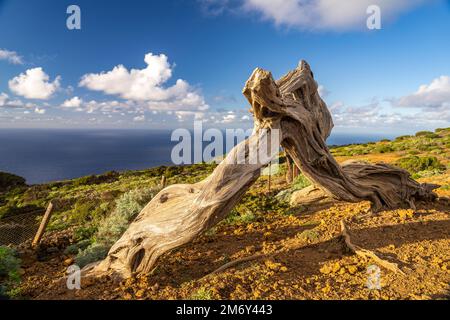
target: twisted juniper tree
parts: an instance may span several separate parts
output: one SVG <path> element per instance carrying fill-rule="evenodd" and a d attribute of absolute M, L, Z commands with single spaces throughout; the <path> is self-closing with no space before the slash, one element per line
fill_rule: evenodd
<path fill-rule="evenodd" d="M 105 259 L 93 267 L 93 273 L 114 272 L 124 277 L 128 277 L 135 273 L 147 273 L 151 270 L 160 256 L 170 250 L 187 243 L 226 217 L 231 210 L 260 175 L 261 169 L 271 162 L 271 157 L 278 155 L 278 148 L 269 148 L 269 156 L 257 160 L 251 146 L 256 146 L 256 149 L 267 148 L 266 143 L 275 129 L 279 132 L 281 145 L 299 168 L 315 184 L 302 195 L 304 200 L 328 197 L 351 202 L 370 201 L 373 212 L 401 207 L 413 207 L 416 200 L 433 201 L 437 196 L 431 191 L 435 186 L 418 183 L 411 178 L 407 171 L 385 164 L 374 164 L 352 163 L 341 167 L 331 155 L 326 144 L 326 138 L 330 135 L 333 125 L 331 115 L 325 103 L 318 94 L 318 87 L 310 67 L 305 61 L 301 61 L 297 68 L 275 82 L 270 72 L 256 68 L 244 87 L 243 93 L 249 102 L 254 119 L 254 132 L 247 140 L 236 146 L 218 166 L 210 176 L 199 183 L 171 185 L 160 192 L 142 211 L 119 240 L 113 246 Z"/>

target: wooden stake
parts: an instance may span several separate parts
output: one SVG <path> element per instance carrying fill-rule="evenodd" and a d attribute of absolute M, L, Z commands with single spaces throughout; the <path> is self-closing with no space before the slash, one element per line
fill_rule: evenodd
<path fill-rule="evenodd" d="M 167 184 L 166 177 L 163 175 L 161 179 L 161 187 L 164 188 L 166 187 L 166 182 Z"/>
<path fill-rule="evenodd" d="M 52 202 L 50 202 L 44 215 L 42 219 L 41 223 L 37 232 L 34 238 L 32 243 L 32 247 L 36 247 L 40 242 L 47 226 L 52 214 L 53 206 Z"/>

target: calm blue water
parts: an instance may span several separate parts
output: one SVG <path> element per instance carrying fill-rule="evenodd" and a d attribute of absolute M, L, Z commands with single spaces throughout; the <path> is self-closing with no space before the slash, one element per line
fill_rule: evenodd
<path fill-rule="evenodd" d="M 171 131 L 131 130 L 70 130 L 36 129 L 1 129 L 0 134 L 0 171 L 13 173 L 26 178 L 29 184 L 34 184 L 69 179 L 92 174 L 98 174 L 113 170 L 119 171 L 130 170 L 139 170 L 161 165 L 171 165 L 171 148 L 177 143 L 170 141 Z M 372 136 L 344 135 L 336 134 L 329 138 L 328 143 L 336 145 L 376 141 L 387 136 Z"/>

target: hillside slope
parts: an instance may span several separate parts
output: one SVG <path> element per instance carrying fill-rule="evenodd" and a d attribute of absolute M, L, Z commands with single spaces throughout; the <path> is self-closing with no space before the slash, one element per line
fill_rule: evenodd
<path fill-rule="evenodd" d="M 272 190 L 268 192 L 267 177 L 261 177 L 227 219 L 190 244 L 163 256 L 150 276 L 144 276 L 120 282 L 107 278 L 82 280 L 82 291 L 68 291 L 62 278 L 68 265 L 75 263 L 83 265 L 103 257 L 110 246 L 140 209 L 158 190 L 162 174 L 166 176 L 169 184 L 201 181 L 214 169 L 213 163 L 181 167 L 162 167 L 136 172 L 110 173 L 67 181 L 29 187 L 19 186 L 0 195 L 0 217 L 6 218 L 33 210 L 43 209 L 51 199 L 56 209 L 43 242 L 36 255 L 22 246 L 22 281 L 18 297 L 60 299 L 253 299 L 432 299 L 448 297 L 450 278 L 450 189 L 450 128 L 400 137 L 394 140 L 332 148 L 332 152 L 339 162 L 354 160 L 395 164 L 409 171 L 420 182 L 436 183 L 442 185 L 436 191 L 441 198 L 434 204 L 418 204 L 416 209 L 385 211 L 379 215 L 360 219 L 354 219 L 368 209 L 369 203 L 364 202 L 355 204 L 333 201 L 319 203 L 309 206 L 289 207 L 287 196 L 294 190 L 307 186 L 307 180 L 301 176 L 290 186 L 284 179 L 285 166 L 272 180 Z M 354 243 L 364 248 L 374 251 L 387 260 L 398 263 L 405 275 L 395 274 L 381 267 L 380 290 L 369 290 L 367 269 L 375 263 L 351 254 L 343 243 L 339 225 L 341 219 L 346 221 Z M 215 275 L 209 274 L 228 262 L 254 255 L 254 259 L 239 264 Z"/>

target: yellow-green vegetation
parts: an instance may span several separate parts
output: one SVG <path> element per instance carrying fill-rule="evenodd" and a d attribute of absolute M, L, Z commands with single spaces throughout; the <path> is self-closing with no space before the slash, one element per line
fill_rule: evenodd
<path fill-rule="evenodd" d="M 408 171 L 412 174 L 413 178 L 417 178 L 439 174 L 443 173 L 446 168 L 436 157 L 432 156 L 418 157 L 420 156 L 409 156 L 397 160 L 394 164 Z"/>
<path fill-rule="evenodd" d="M 392 141 L 384 140 L 376 143 L 356 144 L 331 148 L 334 156 L 349 156 L 373 154 L 393 153 L 408 154 L 424 154 L 428 153 L 445 156 L 450 148 L 450 129 L 437 129 L 435 133 L 427 131 L 418 132 L 415 136 L 401 136 Z"/>
<path fill-rule="evenodd" d="M 448 196 L 450 176 L 450 128 L 437 128 L 435 132 L 427 131 L 419 131 L 414 136 L 407 135 L 398 137 L 391 141 L 386 140 L 374 143 L 359 144 L 335 147 L 331 148 L 331 152 L 340 162 L 348 160 L 361 160 L 373 163 L 382 162 L 393 164 L 410 172 L 413 178 L 422 182 L 435 183 L 442 186 L 437 190 L 438 194 Z"/>
<path fill-rule="evenodd" d="M 14 288 L 20 281 L 20 275 L 19 271 L 20 267 L 20 259 L 16 257 L 16 252 L 12 249 L 8 247 L 0 246 L 0 296 L 6 296 L 13 297 L 16 293 Z"/>
<path fill-rule="evenodd" d="M 204 288 L 201 288 L 191 296 L 192 301 L 193 300 L 212 300 L 212 292 Z"/>
<path fill-rule="evenodd" d="M 0 192 L 5 191 L 9 189 L 26 185 L 25 180 L 24 178 L 17 176 L 13 174 L 2 172 L 0 172 Z"/>
<path fill-rule="evenodd" d="M 89 244 L 86 248 L 82 248 L 86 245 L 86 242 L 81 242 L 82 247 L 79 247 L 80 244 L 72 245 L 68 250 L 72 252 L 78 249 L 78 253 L 75 260 L 80 267 L 83 267 L 90 263 L 103 259 L 107 254 L 112 245 L 115 243 L 126 230 L 130 223 L 144 207 L 161 189 L 156 187 L 150 188 L 136 189 L 126 193 L 121 196 L 116 200 L 114 209 L 111 214 L 102 219 L 92 230 L 93 234 Z M 90 237 L 90 231 L 86 234 Z M 84 238 L 79 236 L 79 240 Z"/>

